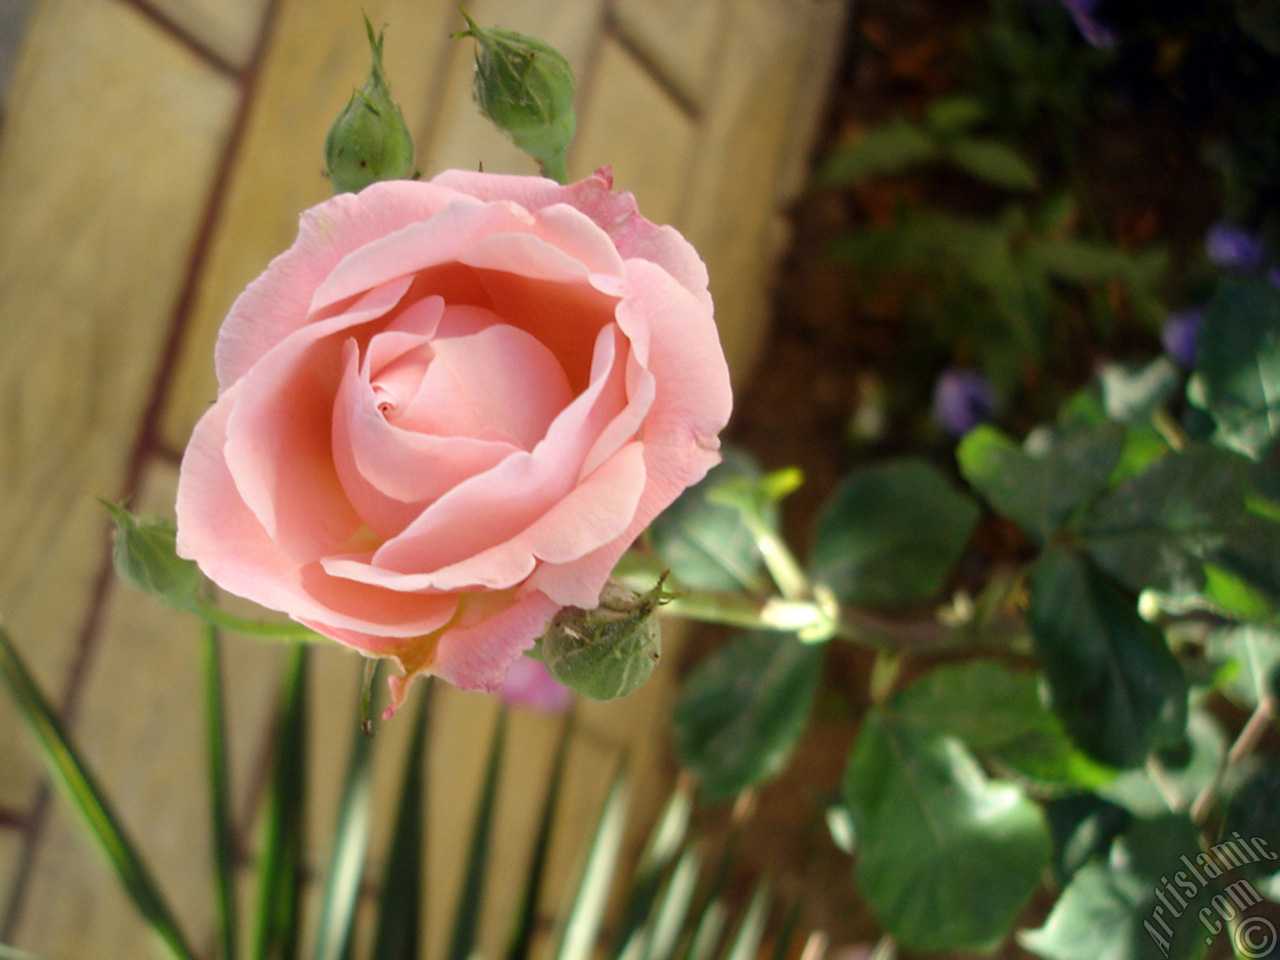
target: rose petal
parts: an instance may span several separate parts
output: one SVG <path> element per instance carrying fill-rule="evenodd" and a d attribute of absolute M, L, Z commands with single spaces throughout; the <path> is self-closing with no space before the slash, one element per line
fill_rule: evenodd
<path fill-rule="evenodd" d="M 499 323 L 493 313 L 474 307 L 456 307 L 448 309 L 430 349 L 434 355 L 409 403 L 391 420 L 408 429 L 444 436 L 478 436 L 485 432 L 506 436 L 525 449 L 530 449 L 545 436 L 550 423 L 573 400 L 568 380 L 556 357 L 532 336 L 509 324 Z"/>
<path fill-rule="evenodd" d="M 335 466 L 346 496 L 359 517 L 384 541 L 400 533 L 431 502 L 469 478 L 491 468 L 520 448 L 507 441 L 466 437 L 437 437 L 410 431 L 388 422 L 378 409 L 377 397 L 360 373 L 357 344 L 348 341 L 347 370 L 334 405 L 333 446 Z"/>
<path fill-rule="evenodd" d="M 709 310 L 711 306 L 706 267 L 692 246 L 674 229 L 655 225 L 640 215 L 633 195 L 629 192 L 612 190 L 612 178 L 607 166 L 584 180 L 565 186 L 543 178 L 476 173 L 454 170 L 443 172 L 431 182 L 483 200 L 511 200 L 534 212 L 555 204 L 565 204 L 579 210 L 605 231 L 623 258 L 643 258 L 660 266 L 690 292 Z"/>
<path fill-rule="evenodd" d="M 226 590 L 272 609 L 286 611 L 296 619 L 311 619 L 339 629 L 365 631 L 380 637 L 411 637 L 437 630 L 452 617 L 457 604 L 457 597 L 402 594 L 328 577 L 317 564 L 300 564 L 285 555 L 242 500 L 223 456 L 228 418 L 238 399 L 239 387 L 234 385 L 199 421 L 184 456 L 177 494 L 178 555 L 196 560 L 204 573 Z"/>
<path fill-rule="evenodd" d="M 462 689 L 495 690 L 501 683 L 511 662 L 532 646 L 557 610 L 556 605 L 543 595 L 531 592 L 495 613 L 495 607 L 511 599 L 506 595 L 482 595 L 468 600 L 473 606 L 470 611 L 464 611 L 465 624 L 445 630 L 434 643 L 426 660 L 419 662 L 410 656 L 400 657 L 406 676 L 389 678 L 392 700 L 387 716 L 401 705 L 412 680 L 425 673 L 434 674 Z"/>
<path fill-rule="evenodd" d="M 219 333 L 215 356 L 218 383 L 224 390 L 248 371 L 267 351 L 306 323 L 312 295 L 346 254 L 409 223 L 427 219 L 458 197 L 457 193 L 441 185 L 406 181 L 388 181 L 370 186 L 358 194 L 342 193 L 302 213 L 296 243 L 270 263 L 266 270 L 236 299 Z"/>
<path fill-rule="evenodd" d="M 509 231 L 525 232 L 529 225 L 520 218 L 517 210 L 508 205 L 483 204 L 469 198 L 459 198 L 450 203 L 429 220 L 413 222 L 353 250 L 338 263 L 314 292 L 308 308 L 313 311 L 320 310 L 388 281 L 412 275 L 432 266 L 460 261 L 460 253 L 477 241 L 493 234 Z"/>

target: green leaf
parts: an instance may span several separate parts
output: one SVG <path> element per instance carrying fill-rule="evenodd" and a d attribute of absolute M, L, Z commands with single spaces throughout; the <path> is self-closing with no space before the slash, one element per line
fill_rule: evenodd
<path fill-rule="evenodd" d="M 1056 546 L 1045 551 L 1032 574 L 1029 617 L 1035 645 L 1049 684 L 1051 704 L 1077 743 L 1094 758 L 1113 767 L 1127 767 L 1141 763 L 1152 748 L 1180 734 L 1185 725 L 1186 679 L 1160 631 L 1139 617 L 1134 602 L 1105 580 L 1082 556 Z"/>
<path fill-rule="evenodd" d="M 1168 400 L 1182 381 L 1182 373 L 1170 359 L 1162 356 L 1141 367 L 1130 367 L 1117 363 L 1105 364 L 1098 376 L 1104 407 L 1110 418 L 1126 425 L 1144 424 L 1150 421 L 1151 415 Z"/>
<path fill-rule="evenodd" d="M 979 181 L 1004 190 L 1013 191 L 1028 191 L 1038 189 L 1038 178 L 1034 170 L 1020 153 L 1005 143 L 990 138 L 969 138 L 946 143 L 943 148 L 949 160 L 962 170 Z"/>
<path fill-rule="evenodd" d="M 1045 811 L 1054 835 L 1055 858 L 1054 869 L 1061 882 L 1065 883 L 1091 860 L 1098 856 L 1105 857 L 1115 839 L 1127 826 L 1132 819 L 1130 813 L 1122 807 L 1091 793 L 1079 792 L 1050 797 L 1045 802 Z"/>
<path fill-rule="evenodd" d="M 986 498 L 996 512 L 1011 519 L 1042 543 L 1070 521 L 1075 512 L 1101 494 L 1121 457 L 1125 441 L 1124 429 L 1115 424 L 1105 424 L 1053 433 L 1042 431 L 1027 439 L 1030 450 L 1020 447 L 1000 431 L 984 424 L 967 433 L 956 450 L 962 474 Z"/>
<path fill-rule="evenodd" d="M 39 689 L 7 632 L 0 627 L 0 674 L 8 686 L 23 718 L 38 742 L 48 775 L 70 806 L 79 816 L 89 836 L 104 854 L 136 910 L 157 935 L 167 951 L 176 960 L 195 960 L 195 955 L 146 864 L 125 830 L 104 792 L 85 764 L 56 711 Z"/>
<path fill-rule="evenodd" d="M 384 871 L 372 960 L 417 960 L 421 956 L 419 918 L 423 901 L 423 858 L 426 841 L 424 814 L 426 806 L 425 762 L 431 683 L 419 683 L 423 689 L 414 714 L 411 741 L 406 753 L 395 820 Z"/>
<path fill-rule="evenodd" d="M 734 449 L 725 449 L 723 460 L 698 484 L 686 491 L 652 523 L 648 531 L 650 544 L 679 584 L 695 590 L 762 592 L 765 588 L 762 559 L 753 537 L 739 510 L 708 501 L 707 493 L 728 480 L 740 479 L 756 483 L 763 473 L 750 454 Z M 775 507 L 771 521 L 776 525 L 777 520 Z"/>
<path fill-rule="evenodd" d="M 831 186 L 855 185 L 868 179 L 901 173 L 936 160 L 939 154 L 938 147 L 933 137 L 919 125 L 903 118 L 896 118 L 883 125 L 866 130 L 850 143 L 840 147 L 821 164 L 817 177 L 821 184 Z"/>
<path fill-rule="evenodd" d="M 937 595 L 963 551 L 978 520 L 979 508 L 971 498 L 954 490 L 943 474 L 925 460 L 906 459 L 855 470 L 844 480 L 823 509 L 815 526 L 810 572 L 813 579 L 830 587 L 842 601 L 853 604 L 893 605 Z"/>
<path fill-rule="evenodd" d="M 676 747 L 682 763 L 695 776 L 701 796 L 710 801 L 727 798 L 778 773 L 785 766 L 807 722 L 821 671 L 822 647 L 801 642 L 785 634 L 760 631 L 741 633 L 715 654 L 701 661 L 687 678 L 677 700 L 674 716 Z"/>
<path fill-rule="evenodd" d="M 215 627 L 204 624 L 202 646 L 205 695 L 205 721 L 211 807 L 212 855 L 217 902 L 219 960 L 234 960 L 238 955 L 238 907 L 235 892 L 236 866 L 236 846 L 231 797 L 219 635 Z"/>
<path fill-rule="evenodd" d="M 1117 844 L 1118 851 L 1107 861 L 1093 861 L 1078 871 L 1063 892 L 1041 928 L 1018 934 L 1021 946 L 1048 960 L 1188 960 L 1203 953 L 1205 931 L 1193 906 L 1182 911 L 1164 904 L 1176 904 L 1176 889 L 1168 879 L 1181 871 L 1195 892 L 1205 895 L 1205 888 L 1197 889 L 1179 857 L 1194 858 L 1200 846 L 1194 826 L 1184 815 L 1171 815 L 1153 820 L 1135 822 Z M 1158 903 L 1157 890 L 1165 901 Z"/>
<path fill-rule="evenodd" d="M 1223 628 L 1211 633 L 1206 642 L 1206 655 L 1210 660 L 1231 663 L 1236 670 L 1223 682 L 1223 692 L 1237 705 L 1252 710 L 1268 695 L 1280 673 L 1280 630 L 1264 624 L 1256 623 Z"/>
<path fill-rule="evenodd" d="M 300 931 L 300 899 L 304 861 L 305 792 L 307 736 L 306 646 L 296 646 L 290 650 L 280 697 L 276 743 L 264 817 L 262 847 L 259 856 L 257 913 L 252 956 L 257 960 L 287 960 L 297 956 Z"/>
<path fill-rule="evenodd" d="M 1106 799 L 1123 807 L 1138 816 L 1156 816 L 1168 812 L 1172 805 L 1187 809 L 1204 788 L 1217 776 L 1227 748 L 1225 737 L 1217 721 L 1204 710 L 1195 710 L 1188 717 L 1185 738 L 1180 742 L 1159 749 L 1152 755 L 1155 762 L 1123 772 L 1113 780 L 1097 788 L 1097 792 Z"/>
<path fill-rule="evenodd" d="M 1274 442 L 1280 429 L 1280 292 L 1264 281 L 1225 280 L 1206 309 L 1206 320 L 1199 339 L 1197 375 L 1204 406 L 1217 422 L 1221 442 L 1256 459 Z"/>
<path fill-rule="evenodd" d="M 1033 255 L 1048 273 L 1056 278 L 1078 284 L 1102 283 L 1122 276 L 1134 267 L 1134 259 L 1131 253 L 1110 245 L 1072 237 L 1041 237 L 1036 240 L 1032 248 Z"/>
<path fill-rule="evenodd" d="M 625 766 L 620 764 L 601 809 L 597 824 L 577 881 L 573 897 L 561 918 L 553 960 L 589 960 L 595 947 L 625 827 L 627 799 L 625 784 Z"/>
<path fill-rule="evenodd" d="M 26 952 L 0 943 L 0 960 L 40 960 L 34 955 Z"/>
<path fill-rule="evenodd" d="M 470 960 L 474 952 L 484 900 L 490 842 L 492 837 L 498 782 L 504 750 L 508 715 L 505 706 L 500 712 L 491 743 L 482 791 L 477 805 L 466 869 L 459 897 L 450 944 L 446 956 L 450 960 Z"/>
<path fill-rule="evenodd" d="M 1040 809 L 1015 784 L 990 780 L 958 739 L 922 729 L 902 719 L 892 701 L 887 708 L 873 710 L 865 720 L 851 754 L 843 783 L 844 798 L 853 816 L 858 842 L 857 876 L 861 892 L 886 928 L 905 945 L 919 950 L 986 949 L 999 943 L 1040 881 L 1051 854 L 1050 834 Z"/>
<path fill-rule="evenodd" d="M 1028 672 L 1016 673 L 990 660 L 974 660 L 962 664 L 937 666 L 894 698 L 895 712 L 903 724 L 959 739 L 972 751 L 1035 783 L 1094 787 L 1109 780 L 1114 772 L 1090 760 L 1069 739 L 1059 719 L 1041 702 L 1037 675 Z"/>
<path fill-rule="evenodd" d="M 318 926 L 315 956 L 318 960 L 342 960 L 350 945 L 354 916 L 359 896 L 372 820 L 372 759 L 373 737 L 357 727 L 354 732 L 337 820 L 333 833 L 333 844 Z M 364 701 L 368 670 L 363 670 L 358 692 L 360 700 Z"/>
<path fill-rule="evenodd" d="M 935 134 L 942 135 L 961 133 L 982 122 L 986 117 L 987 110 L 981 101 L 973 97 L 960 95 L 940 98 L 929 104 L 926 113 L 926 123 Z"/>
<path fill-rule="evenodd" d="M 1250 463 L 1242 456 L 1213 446 L 1197 445 L 1161 457 L 1146 470 L 1122 483 L 1097 504 L 1080 529 L 1090 556 L 1102 567 L 1135 592 L 1150 588 L 1175 597 L 1195 597 L 1206 589 L 1205 564 L 1219 567 L 1265 593 L 1274 602 L 1280 598 L 1280 524 L 1248 510 L 1251 487 Z"/>

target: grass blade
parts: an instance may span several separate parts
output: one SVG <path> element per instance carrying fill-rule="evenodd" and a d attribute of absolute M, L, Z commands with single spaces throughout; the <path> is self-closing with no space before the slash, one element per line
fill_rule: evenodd
<path fill-rule="evenodd" d="M 735 809 L 730 831 L 709 884 L 694 913 L 692 928 L 679 955 L 680 960 L 709 960 L 714 954 L 722 936 L 727 919 L 727 911 L 723 901 L 723 896 L 732 868 L 738 844 L 746 817 L 743 807 Z"/>
<path fill-rule="evenodd" d="M 460 894 L 447 960 L 468 960 L 474 951 L 483 901 L 498 782 L 504 748 L 508 714 L 505 705 L 500 711 L 490 748 L 489 757 L 475 821 L 463 885 Z"/>
<path fill-rule="evenodd" d="M 256 960 L 294 960 L 298 954 L 303 836 L 305 822 L 306 726 L 306 646 L 298 645 L 290 650 L 281 698 L 272 775 L 267 801 L 262 848 L 260 853 L 258 903 L 253 955 Z"/>
<path fill-rule="evenodd" d="M 551 837 L 573 731 L 576 727 L 576 711 L 571 711 L 566 716 L 562 725 L 539 821 L 538 831 L 526 878 L 524 894 L 507 950 L 507 960 L 528 960 L 537 919 L 537 914 L 550 848 Z"/>
<path fill-rule="evenodd" d="M 78 754 L 54 709 L 38 688 L 7 632 L 0 628 L 0 670 L 24 718 L 37 739 L 50 777 L 82 819 L 88 831 L 106 856 L 135 907 L 158 936 L 171 955 L 178 960 L 194 960 L 195 956 L 140 855 L 129 838 L 103 792 Z"/>
<path fill-rule="evenodd" d="M 224 960 L 236 960 L 238 937 L 238 912 L 235 891 L 235 869 L 236 851 L 230 795 L 225 714 L 219 633 L 216 627 L 206 623 L 202 629 L 202 654 L 204 678 L 206 740 L 211 808 L 212 856 L 215 876 L 217 923 L 217 955 Z"/>
<path fill-rule="evenodd" d="M 333 848 L 317 933 L 316 960 L 340 960 L 347 951 L 352 933 L 352 924 L 359 896 L 370 832 L 372 787 L 371 765 L 373 736 L 365 732 L 362 718 L 361 728 L 355 731 L 334 834 Z M 360 685 L 361 714 L 367 714 L 372 676 L 366 665 L 377 662 L 367 658 Z"/>
<path fill-rule="evenodd" d="M 419 685 L 423 688 L 414 714 L 412 735 L 405 761 L 395 824 L 393 829 L 381 889 L 380 910 L 372 960 L 416 960 L 420 952 L 419 915 L 422 903 L 423 881 L 422 863 L 425 847 L 424 814 L 426 802 L 425 761 L 431 685 L 429 681 Z"/>
<path fill-rule="evenodd" d="M 787 915 L 782 928 L 776 940 L 771 956 L 771 960 L 786 960 L 791 954 L 791 947 L 801 919 L 801 902 L 797 899 L 793 903 Z"/>
<path fill-rule="evenodd" d="M 380 911 L 373 952 L 373 960 L 417 960 L 421 952 L 419 913 L 422 907 L 423 881 L 422 863 L 425 848 L 424 813 L 426 804 L 425 763 L 427 728 L 431 687 L 430 682 L 420 682 L 424 689 L 419 698 L 413 722 L 413 733 L 406 758 L 397 812 L 381 888 Z"/>
<path fill-rule="evenodd" d="M 692 849 L 687 849 L 680 857 L 657 904 L 647 936 L 647 942 L 643 960 L 669 960 L 676 949 L 693 901 L 700 867 L 700 859 Z"/>
<path fill-rule="evenodd" d="M 629 942 L 633 934 L 645 925 L 664 873 L 679 853 L 686 835 L 693 804 L 692 792 L 687 783 L 682 782 L 672 794 L 648 838 L 635 872 L 618 927 L 617 942 L 623 944 Z"/>
<path fill-rule="evenodd" d="M 625 761 L 616 772 L 601 810 L 597 825 L 582 868 L 574 896 L 562 921 L 561 933 L 554 960 L 589 960 L 597 938 L 625 827 L 627 800 L 625 785 Z"/>
<path fill-rule="evenodd" d="M 770 893 L 768 880 L 761 880 L 757 885 L 750 901 L 742 917 L 735 935 L 724 955 L 722 960 L 754 960 L 760 948 L 768 915 Z"/>

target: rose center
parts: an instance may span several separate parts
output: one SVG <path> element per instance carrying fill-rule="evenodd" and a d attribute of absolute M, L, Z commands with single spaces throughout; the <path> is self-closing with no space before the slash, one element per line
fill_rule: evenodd
<path fill-rule="evenodd" d="M 504 440 L 529 450 L 544 436 L 552 420 L 573 399 L 567 376 L 555 355 L 532 335 L 503 321 L 491 311 L 469 305 L 422 312 L 421 323 L 397 324 L 370 340 L 366 367 L 378 410 L 388 422 L 404 430 L 435 435 Z"/>

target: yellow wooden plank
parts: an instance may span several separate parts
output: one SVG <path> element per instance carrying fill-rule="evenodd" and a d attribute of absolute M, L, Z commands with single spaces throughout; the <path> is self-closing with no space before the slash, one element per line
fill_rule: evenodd
<path fill-rule="evenodd" d="M 0 832 L 0 903 L 7 902 L 12 893 L 23 845 L 23 838 L 15 828 L 2 828 Z"/>
<path fill-rule="evenodd" d="M 330 124 L 364 80 L 369 67 L 369 51 L 359 7 L 348 0 L 283 0 L 264 60 L 244 138 L 234 164 L 229 187 L 203 270 L 163 423 L 163 437 L 173 448 L 182 449 L 196 420 L 216 395 L 212 357 L 217 330 L 236 295 L 295 239 L 299 213 L 332 193 L 323 175 L 323 140 Z M 423 4 L 414 0 L 373 0 L 362 7 L 376 26 L 386 25 L 385 62 L 396 99 L 409 119 L 422 115 L 444 40 L 457 12 L 451 4 Z"/>
<path fill-rule="evenodd" d="M 211 934 L 213 901 L 204 728 L 202 652 L 194 617 L 168 608 L 120 583 L 115 583 L 83 688 L 72 734 L 155 875 L 189 937 L 198 944 Z M 150 940 L 129 917 L 117 918 L 114 911 L 91 929 L 77 922 L 76 912 L 97 887 L 114 885 L 114 878 L 76 867 L 69 882 L 62 873 L 76 843 L 60 835 L 66 828 L 57 815 L 51 838 L 42 839 L 28 892 L 21 931 L 29 950 L 45 957 L 99 955 L 98 936 L 144 947 Z M 274 700 L 281 651 L 277 645 L 227 636 L 223 648 L 233 798 L 240 813 L 258 780 L 255 773 Z M 140 512 L 161 513 L 171 509 L 176 485 L 175 470 L 164 465 L 151 471 L 136 507 Z M 66 887 L 82 882 L 86 889 L 68 894 Z"/>
<path fill-rule="evenodd" d="M 102 856 L 84 836 L 80 820 L 63 804 L 55 800 L 44 829 L 32 881 L 26 891 L 28 904 L 10 944 L 47 960 L 69 960 L 82 957 L 127 957 L 133 960 L 167 960 L 170 955 L 136 913 Z"/>
<path fill-rule="evenodd" d="M 264 0 L 152 0 L 153 7 L 164 15 L 231 66 L 238 68 L 245 67 L 258 36 L 266 5 Z"/>
<path fill-rule="evenodd" d="M 776 261 L 786 237 L 780 213 L 798 186 L 840 39 L 848 0 L 817 0 L 800 5 L 786 0 L 732 0 L 723 30 L 718 66 L 699 133 L 695 162 L 690 171 L 681 224 L 708 264 L 721 334 L 736 382 L 748 370 L 762 343 Z"/>
<path fill-rule="evenodd" d="M 671 85 L 685 102 L 701 107 L 708 93 L 715 55 L 726 10 L 726 0 L 618 0 L 613 7 L 613 14 L 619 31 Z"/>
<path fill-rule="evenodd" d="M 694 145 L 694 126 L 652 78 L 615 40 L 605 42 L 585 103 L 580 131 L 571 153 L 571 171 L 575 177 L 584 177 L 599 166 L 612 166 L 615 188 L 634 192 L 642 214 L 655 223 L 679 223 L 686 171 Z"/>
<path fill-rule="evenodd" d="M 47 0 L 35 14 L 17 75 L 0 151 L 0 294 L 5 310 L 5 348 L 0 356 L 0 536 L 7 547 L 0 559 L 0 612 L 46 689 L 59 696 L 102 555 L 106 515 L 91 497 L 118 495 L 216 161 L 235 107 L 232 85 L 127 6 L 95 0 Z M 35 774 L 24 752 L 6 735 L 0 737 L 0 802 L 19 808 L 29 803 Z M 14 730 L 16 722 L 7 698 L 0 697 L 0 731 Z"/>

